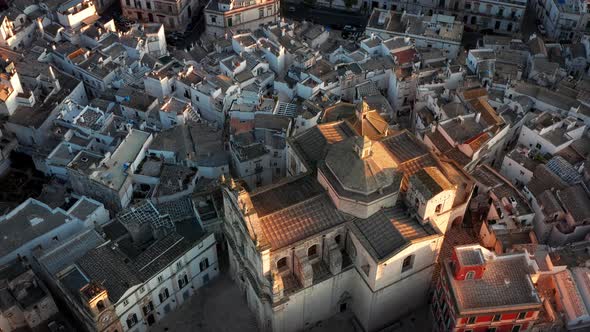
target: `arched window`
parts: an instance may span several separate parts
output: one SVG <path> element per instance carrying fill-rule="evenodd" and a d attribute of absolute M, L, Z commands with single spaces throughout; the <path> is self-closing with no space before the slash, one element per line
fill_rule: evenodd
<path fill-rule="evenodd" d="M 308 257 L 313 257 L 317 255 L 317 245 L 312 245 L 312 246 L 308 248 Z"/>
<path fill-rule="evenodd" d="M 105 305 L 103 301 L 101 300 L 99 300 L 96 304 L 96 306 L 99 312 L 103 311 L 105 309 Z"/>
<path fill-rule="evenodd" d="M 337 235 L 334 239 L 337 244 L 340 244 L 341 240 L 341 235 Z"/>
<path fill-rule="evenodd" d="M 284 257 L 280 259 L 279 259 L 276 264 L 277 264 L 277 269 L 280 271 L 286 269 L 287 269 L 287 259 L 288 258 Z"/>

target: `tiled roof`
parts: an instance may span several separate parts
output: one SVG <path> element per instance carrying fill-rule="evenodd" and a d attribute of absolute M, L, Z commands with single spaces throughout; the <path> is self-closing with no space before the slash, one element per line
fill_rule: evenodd
<path fill-rule="evenodd" d="M 176 233 L 172 233 L 154 243 L 133 260 L 131 266 L 141 280 L 145 282 L 155 275 L 178 258 L 182 256 L 191 246 L 190 242 L 180 235 Z"/>
<path fill-rule="evenodd" d="M 382 210 L 365 219 L 357 218 L 352 223 L 352 229 L 364 246 L 376 260 L 382 260 L 390 256 L 410 243 L 429 238 L 438 233 L 428 224 L 422 225 L 415 219 L 409 216 L 406 209 L 400 203 L 396 207 Z"/>
<path fill-rule="evenodd" d="M 441 192 L 445 190 L 452 189 L 453 187 L 451 183 L 447 179 L 441 172 L 438 168 L 434 167 L 427 167 L 421 169 L 412 175 L 409 179 L 413 186 L 415 186 L 419 192 L 423 195 L 425 199 L 429 199 L 435 196 Z"/>
<path fill-rule="evenodd" d="M 541 307 L 541 302 L 530 279 L 529 272 L 529 267 L 524 254 L 517 254 L 515 255 L 496 256 L 492 258 L 486 258 L 485 266 L 485 270 L 481 279 L 476 279 L 456 280 L 453 275 L 449 260 L 444 263 L 447 275 L 447 279 L 451 285 L 452 291 L 457 302 L 460 316 L 470 312 L 496 308 L 496 307 L 509 308 L 509 306 Z"/>
<path fill-rule="evenodd" d="M 315 167 L 317 162 L 324 158 L 328 145 L 341 141 L 355 134 L 354 133 L 347 124 L 342 121 L 333 123 L 320 124 L 309 129 L 301 133 L 290 139 L 292 145 L 299 153 L 305 162 L 311 167 Z"/>
<path fill-rule="evenodd" d="M 579 185 L 572 186 L 558 192 L 558 196 L 565 208 L 573 217 L 576 223 L 580 224 L 585 223 L 590 220 L 590 198 L 581 184 L 577 184 Z"/>
<path fill-rule="evenodd" d="M 540 195 L 544 191 L 550 189 L 563 189 L 568 185 L 556 175 L 547 168 L 546 165 L 541 164 L 536 167 L 533 173 L 533 177 L 531 181 L 526 185 L 527 189 L 535 196 Z"/>
<path fill-rule="evenodd" d="M 424 144 L 418 141 L 412 134 L 407 131 L 403 131 L 397 135 L 383 139 L 381 142 L 387 147 L 392 154 L 395 160 L 400 164 L 408 161 L 417 157 L 422 156 L 429 153 Z"/>
<path fill-rule="evenodd" d="M 321 194 L 309 199 L 288 207 L 266 216 L 260 219 L 260 223 L 264 234 L 273 249 L 278 249 L 287 246 L 345 222 L 344 218 L 333 205 L 327 194 Z"/>
<path fill-rule="evenodd" d="M 134 285 L 140 284 L 141 282 L 132 269 L 124 261 L 125 257 L 119 254 L 109 245 L 104 245 L 89 251 L 79 260 L 77 261 L 77 265 L 82 269 L 84 273 L 89 279 L 103 284 L 108 291 L 109 297 L 113 302 L 117 302 L 126 291 Z"/>
<path fill-rule="evenodd" d="M 263 188 L 263 191 L 257 191 L 250 197 L 259 218 L 267 215 L 318 195 L 324 191 L 324 190 L 313 176 L 308 175 L 292 181 L 276 186 L 267 189 Z"/>
<path fill-rule="evenodd" d="M 47 248 L 38 258 L 45 268 L 52 274 L 56 274 L 80 258 L 90 250 L 104 243 L 104 240 L 93 228 L 80 234 L 55 248 Z"/>

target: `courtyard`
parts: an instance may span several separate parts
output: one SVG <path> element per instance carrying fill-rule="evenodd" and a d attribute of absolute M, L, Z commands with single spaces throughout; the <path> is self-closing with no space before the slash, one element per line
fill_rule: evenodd
<path fill-rule="evenodd" d="M 255 316 L 249 310 L 245 300 L 236 284 L 231 280 L 227 274 L 223 273 L 213 280 L 206 286 L 200 289 L 185 303 L 174 311 L 170 313 L 162 320 L 152 327 L 150 331 L 161 332 L 167 331 L 182 332 L 194 331 L 209 332 L 231 332 L 235 331 L 250 332 L 258 331 Z"/>

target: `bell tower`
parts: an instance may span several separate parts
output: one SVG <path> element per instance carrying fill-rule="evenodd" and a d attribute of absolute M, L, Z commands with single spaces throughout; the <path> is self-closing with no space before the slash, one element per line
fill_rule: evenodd
<path fill-rule="evenodd" d="M 95 322 L 96 330 L 102 332 L 107 332 L 122 331 L 122 327 L 119 319 L 116 314 L 113 306 L 108 297 L 108 293 L 105 287 L 94 281 L 92 281 L 80 289 L 82 297 L 85 301 L 87 308 Z"/>

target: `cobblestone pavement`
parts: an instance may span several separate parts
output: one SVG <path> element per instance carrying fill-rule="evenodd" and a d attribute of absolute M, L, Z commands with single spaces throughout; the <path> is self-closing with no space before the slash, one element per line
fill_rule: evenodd
<path fill-rule="evenodd" d="M 179 308 L 169 314 L 162 320 L 152 327 L 150 331 L 161 332 L 167 331 L 172 332 L 186 332 L 190 331 L 209 332 L 254 332 L 258 330 L 254 314 L 250 312 L 244 298 L 240 293 L 239 289 L 227 275 L 222 273 L 208 285 L 200 289 L 186 302 Z"/>

